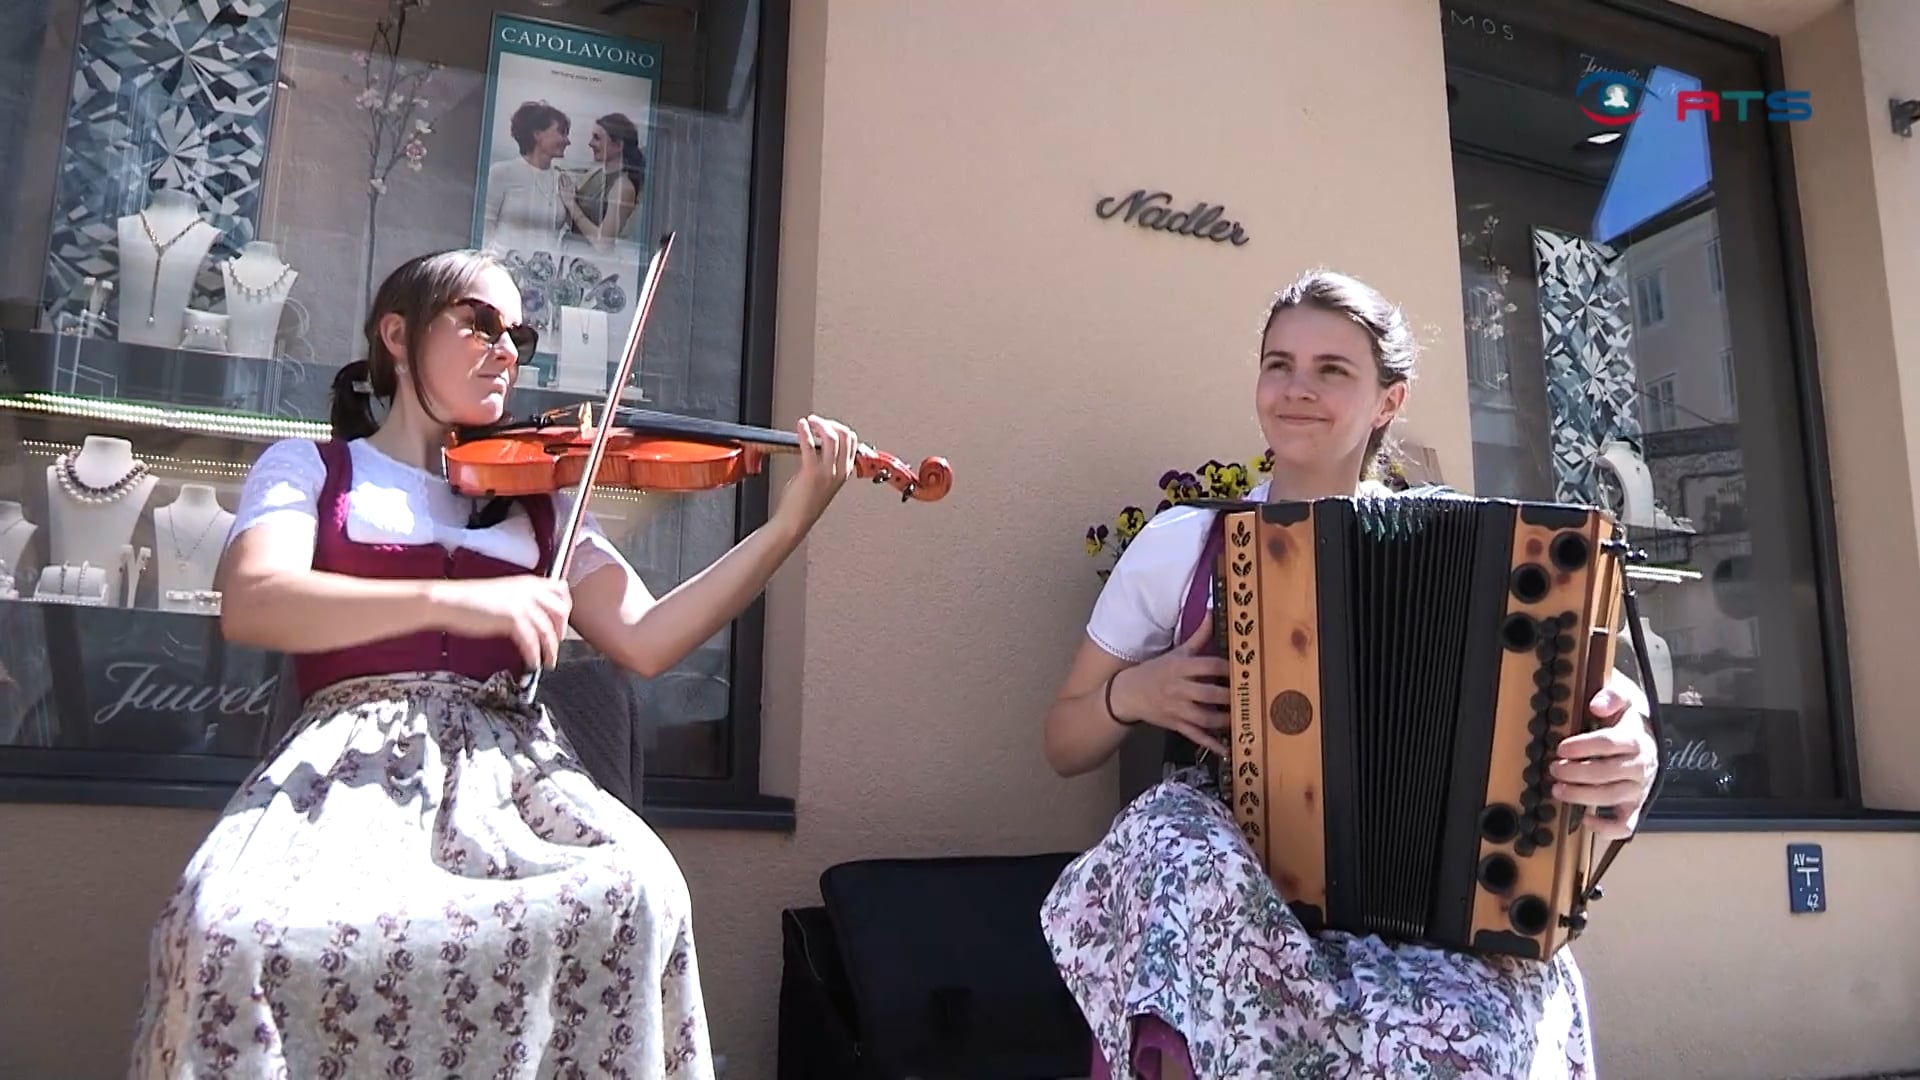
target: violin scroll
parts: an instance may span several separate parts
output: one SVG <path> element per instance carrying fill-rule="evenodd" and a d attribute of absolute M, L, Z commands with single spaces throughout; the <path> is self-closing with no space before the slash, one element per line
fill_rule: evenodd
<path fill-rule="evenodd" d="M 931 502 L 941 500 L 951 491 L 953 471 L 945 458 L 936 456 L 927 457 L 915 468 L 896 456 L 863 445 L 857 449 L 855 461 L 855 476 L 877 483 L 887 483 L 902 493 L 902 502 L 913 500 Z"/>

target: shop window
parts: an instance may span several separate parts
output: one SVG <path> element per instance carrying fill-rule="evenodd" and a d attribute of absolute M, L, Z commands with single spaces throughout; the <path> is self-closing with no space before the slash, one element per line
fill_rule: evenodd
<path fill-rule="evenodd" d="M 1835 754 L 1846 719 L 1845 669 L 1833 582 L 1829 516 L 1808 478 L 1820 478 L 1819 420 L 1799 391 L 1812 380 L 1789 313 L 1804 303 L 1788 288 L 1790 196 L 1777 190 L 1791 125 L 1680 118 L 1672 102 L 1679 89 L 1770 86 L 1764 42 L 1694 28 L 1678 6 L 1657 20 L 1633 12 L 1660 5 L 1488 0 L 1456 8 L 1513 29 L 1495 38 L 1443 22 L 1463 274 L 1476 490 L 1483 494 L 1596 504 L 1616 514 L 1661 574 L 1637 581 L 1656 693 L 1665 710 L 1671 777 L 1662 815 L 1813 814 L 1849 808 L 1853 766 Z M 1485 380 L 1489 310 L 1504 312 L 1496 331 L 1503 378 Z"/>
<path fill-rule="evenodd" d="M 273 742 L 296 705 L 285 658 L 223 643 L 211 577 L 247 465 L 274 439 L 326 437 L 329 385 L 340 365 L 365 354 L 360 332 L 371 290 L 399 262 L 429 250 L 483 245 L 503 255 L 541 337 L 508 406 L 517 417 L 604 400 L 655 240 L 670 229 L 677 237 L 626 402 L 725 422 L 770 423 L 772 259 L 784 77 L 784 0 L 604 0 L 583 4 L 330 0 L 133 4 L 86 0 L 14 3 L 0 64 L 0 398 L 0 791 L 5 797 L 219 804 Z M 593 709 L 633 725 L 633 746 L 615 755 L 651 808 L 757 807 L 760 622 L 757 608 L 653 680 L 618 674 L 576 639 L 542 685 L 556 708 Z M 690 496 L 597 492 L 591 509 L 658 595 L 714 560 L 766 517 L 764 481 Z"/>

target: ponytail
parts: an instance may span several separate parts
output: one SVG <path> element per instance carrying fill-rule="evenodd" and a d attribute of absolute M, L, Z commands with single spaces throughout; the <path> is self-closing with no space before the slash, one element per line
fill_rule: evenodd
<path fill-rule="evenodd" d="M 358 360 L 343 366 L 336 375 L 332 384 L 329 420 L 333 440 L 343 442 L 370 436 L 377 430 L 378 425 L 373 412 L 373 389 L 370 382 L 371 368 L 367 360 Z"/>

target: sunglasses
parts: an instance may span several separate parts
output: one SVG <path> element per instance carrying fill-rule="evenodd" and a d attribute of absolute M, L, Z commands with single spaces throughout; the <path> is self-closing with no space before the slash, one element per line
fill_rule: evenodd
<path fill-rule="evenodd" d="M 470 313 L 472 334 L 490 347 L 497 347 L 503 337 L 512 343 L 519 361 L 529 361 L 536 351 L 539 339 L 537 330 L 525 324 L 508 325 L 500 311 L 489 303 L 475 299 L 464 299 L 452 306 L 466 309 Z"/>

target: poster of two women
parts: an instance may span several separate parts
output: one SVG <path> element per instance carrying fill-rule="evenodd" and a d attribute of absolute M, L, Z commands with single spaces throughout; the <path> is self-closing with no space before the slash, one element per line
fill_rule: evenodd
<path fill-rule="evenodd" d="M 662 46 L 539 20 L 497 14 L 492 29 L 473 243 L 502 255 L 522 292 L 526 320 L 541 330 L 541 345 L 532 362 L 543 385 L 590 394 L 603 393 L 634 316 L 638 290 L 649 255 L 649 151 L 658 103 Z"/>

